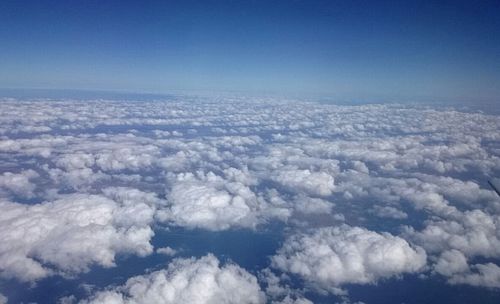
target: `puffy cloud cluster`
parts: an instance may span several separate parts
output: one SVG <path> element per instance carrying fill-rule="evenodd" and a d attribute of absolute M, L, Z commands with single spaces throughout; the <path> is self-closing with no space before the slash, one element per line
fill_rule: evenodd
<path fill-rule="evenodd" d="M 407 273 L 412 273 L 420 271 L 426 263 L 426 252 L 421 248 L 412 246 L 402 238 L 386 233 L 378 233 L 362 228 L 344 225 L 336 227 L 326 227 L 320 228 L 308 234 L 301 233 L 293 235 L 286 240 L 282 247 L 272 259 L 272 263 L 275 268 L 298 275 L 313 286 L 321 289 L 332 290 L 344 284 L 350 283 L 363 284 L 375 283 L 379 278 L 385 278 Z"/>
<path fill-rule="evenodd" d="M 470 284 L 468 285 L 496 288 L 500 287 L 500 267 L 493 263 L 479 264 L 475 264 L 471 266 L 467 263 L 467 259 L 462 252 L 452 249 L 443 252 L 439 257 L 434 267 L 435 272 L 448 277 L 448 282 L 452 284 Z"/>
<path fill-rule="evenodd" d="M 55 200 L 33 205 L 28 205 L 5 201 L 0 201 L 0 231 L 0 274 L 4 277 L 14 277 L 24 281 L 31 281 L 55 274 L 71 274 L 87 271 L 91 265 L 96 264 L 106 267 L 114 266 L 115 254 L 130 253 L 142 256 L 152 253 L 150 241 L 154 233 L 151 228 L 155 207 L 146 200 L 127 200 L 131 196 L 141 196 L 137 190 L 122 188 L 112 188 L 105 191 L 110 195 L 114 196 L 116 200 L 100 195 L 76 194 L 63 195 Z"/>
<path fill-rule="evenodd" d="M 318 198 L 314 198 L 302 195 L 294 197 L 293 204 L 294 208 L 297 212 L 305 214 L 327 214 L 331 213 L 334 206 L 332 202 Z"/>
<path fill-rule="evenodd" d="M 259 281 L 265 286 L 265 290 L 266 294 L 271 301 L 271 303 L 278 304 L 278 303 L 285 304 L 308 304 L 313 303 L 307 299 L 298 291 L 291 288 L 288 284 L 284 283 L 283 277 L 286 276 L 279 277 L 273 272 L 268 268 L 264 268 L 259 274 Z"/>
<path fill-rule="evenodd" d="M 434 266 L 434 272 L 447 277 L 449 282 L 453 284 L 467 284 L 476 286 L 495 287 L 500 287 L 500 269 L 495 263 L 477 264 L 469 265 L 468 260 L 477 257 L 500 259 L 500 216 L 488 214 L 480 210 L 474 210 L 462 212 L 456 211 L 445 219 L 434 219 L 427 221 L 426 225 L 421 231 L 417 231 L 413 228 L 407 227 L 406 234 L 417 243 L 424 247 L 429 252 L 437 254 L 437 260 Z"/>
<path fill-rule="evenodd" d="M 6 172 L 0 175 L 0 192 L 2 188 L 14 194 L 26 197 L 32 197 L 34 193 L 32 192 L 35 190 L 36 186 L 31 180 L 40 176 L 33 170 L 24 170 L 19 173 Z"/>
<path fill-rule="evenodd" d="M 258 203 L 254 193 L 244 184 L 236 182 L 231 183 L 216 175 L 211 172 L 206 174 L 200 173 L 196 176 L 191 173 L 181 174 L 177 175 L 168 199 L 171 205 L 168 211 L 163 213 L 163 219 L 173 222 L 178 225 L 190 227 L 197 227 L 215 230 L 219 230 L 226 229 L 233 225 L 252 226 L 255 222 L 255 212 L 257 211 Z"/>
<path fill-rule="evenodd" d="M 302 297 L 294 298 L 288 296 L 283 299 L 284 300 L 278 301 L 274 301 L 271 303 L 276 304 L 312 304 L 314 303 L 307 299 Z"/>
<path fill-rule="evenodd" d="M 303 191 L 309 194 L 320 196 L 326 196 L 331 195 L 334 188 L 334 178 L 327 173 L 323 172 L 312 172 L 309 170 L 283 170 L 278 172 L 271 178 L 275 181 L 286 187 L 297 190 Z"/>
<path fill-rule="evenodd" d="M 267 200 L 261 195 L 257 196 L 249 187 L 253 180 L 242 172 L 234 169 L 226 171 L 227 179 L 210 172 L 206 173 L 201 172 L 193 173 L 182 173 L 173 177 L 172 188 L 167 197 L 169 203 L 168 207 L 158 212 L 158 218 L 162 221 L 189 228 L 202 228 L 212 230 L 223 230 L 233 227 L 243 227 L 252 228 L 269 218 L 276 217 L 284 219 L 290 216 L 290 208 L 285 202 L 277 200 Z"/>
<path fill-rule="evenodd" d="M 168 247 L 164 247 L 158 248 L 156 249 L 156 253 L 163 254 L 169 256 L 174 256 L 177 252 L 177 250 L 173 249 L 172 248 L 167 246 Z"/>
<path fill-rule="evenodd" d="M 443 219 L 429 220 L 423 230 L 417 232 L 412 228 L 408 228 L 408 232 L 413 238 L 417 242 L 421 244 L 430 252 L 439 252 L 450 249 L 455 249 L 470 257 L 478 256 L 493 257 L 500 257 L 500 216 L 492 216 L 478 209 L 470 211 L 458 212 L 448 219 Z"/>
<path fill-rule="evenodd" d="M 493 288 L 500 288 L 500 268 L 496 264 L 490 263 L 484 264 L 476 264 L 472 266 L 468 270 L 461 273 L 456 273 L 451 276 L 448 281 L 453 284 L 466 284 L 474 286 L 488 287 Z"/>
<path fill-rule="evenodd" d="M 390 206 L 383 206 L 375 205 L 373 209 L 374 214 L 380 217 L 386 218 L 401 219 L 405 219 L 409 216 L 404 212 L 394 207 Z"/>
<path fill-rule="evenodd" d="M 221 265 L 218 259 L 211 254 L 197 259 L 175 259 L 166 269 L 157 271 L 148 274 L 130 278 L 124 285 L 96 293 L 90 299 L 81 301 L 80 303 L 110 304 L 131 303 L 167 303 L 192 304 L 217 303 L 252 304 L 265 303 L 265 296 L 258 285 L 256 277 L 233 263 Z"/>

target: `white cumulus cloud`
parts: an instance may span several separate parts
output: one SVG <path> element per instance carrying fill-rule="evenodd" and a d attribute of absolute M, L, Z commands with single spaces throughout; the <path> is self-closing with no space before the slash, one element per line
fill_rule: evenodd
<path fill-rule="evenodd" d="M 374 283 L 380 278 L 396 276 L 401 274 L 419 272 L 426 264 L 426 252 L 421 248 L 412 246 L 402 238 L 386 233 L 378 233 L 362 228 L 343 225 L 338 227 L 328 227 L 320 228 L 308 234 L 301 233 L 293 235 L 287 239 L 276 255 L 272 257 L 272 263 L 275 268 L 300 276 L 307 282 L 320 289 L 333 290 L 343 284 L 351 283 L 362 284 Z"/>
<path fill-rule="evenodd" d="M 0 201 L 0 231 L 0 274 L 5 277 L 13 277 L 23 281 L 33 281 L 57 273 L 65 273 L 69 274 L 87 271 L 92 264 L 96 264 L 106 267 L 114 266 L 114 261 L 116 254 L 125 253 L 131 253 L 143 256 L 152 253 L 150 241 L 154 233 L 150 226 L 154 213 L 154 206 L 137 200 L 132 204 L 125 201 L 115 201 L 103 196 L 82 194 L 62 195 L 58 200 L 32 205 L 26 205 L 5 201 Z M 107 192 L 117 192 L 117 190 L 111 190 Z"/>
<path fill-rule="evenodd" d="M 96 293 L 90 299 L 81 301 L 80 303 L 119 304 L 131 303 L 138 304 L 160 303 L 191 304 L 217 304 L 221 303 L 248 304 L 254 304 L 265 303 L 265 296 L 258 285 L 256 277 L 246 271 L 240 267 L 232 263 L 221 265 L 217 258 L 210 254 L 198 259 L 193 258 L 187 259 L 177 259 L 168 265 L 168 268 L 143 275 L 130 278 L 124 285 Z"/>

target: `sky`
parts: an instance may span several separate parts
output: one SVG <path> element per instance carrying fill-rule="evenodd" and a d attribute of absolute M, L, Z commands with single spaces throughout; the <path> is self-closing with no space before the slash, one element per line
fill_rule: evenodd
<path fill-rule="evenodd" d="M 496 1 L 1 1 L 0 6 L 0 88 L 74 89 L 161 93 L 184 92 L 242 92 L 254 94 L 275 94 L 325 97 L 340 100 L 405 101 L 449 101 L 498 103 L 500 75 L 500 2 Z"/>
<path fill-rule="evenodd" d="M 259 304 L 500 303 L 500 198 L 488 182 L 500 177 L 500 1 L 198 1 L 67 1 L 0 1 L 0 304 L 29 303 L 87 304 L 92 303 Z"/>

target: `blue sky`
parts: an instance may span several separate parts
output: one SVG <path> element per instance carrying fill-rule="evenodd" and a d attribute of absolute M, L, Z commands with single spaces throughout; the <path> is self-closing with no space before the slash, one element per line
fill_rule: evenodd
<path fill-rule="evenodd" d="M 180 91 L 229 91 L 329 97 L 345 100 L 451 100 L 471 102 L 498 102 L 500 75 L 500 6 L 498 1 L 463 2 L 459 1 L 382 1 L 145 1 L 1 1 L 0 6 L 0 88 L 17 88 L 85 89 L 164 93 Z"/>

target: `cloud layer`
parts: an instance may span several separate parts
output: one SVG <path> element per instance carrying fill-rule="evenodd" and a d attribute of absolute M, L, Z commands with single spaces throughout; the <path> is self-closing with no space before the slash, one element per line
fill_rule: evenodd
<path fill-rule="evenodd" d="M 500 288 L 498 260 L 500 256 L 500 200 L 487 184 L 488 178 L 500 175 L 500 117 L 486 113 L 461 111 L 445 108 L 393 104 L 346 106 L 296 101 L 249 98 L 206 98 L 182 96 L 166 101 L 147 102 L 88 100 L 1 100 L 0 108 L 0 279 L 33 282 L 55 275 L 76 278 L 93 267 L 114 267 L 120 255 L 150 256 L 156 251 L 162 258 L 185 257 L 155 275 L 145 274 L 118 288 L 110 287 L 95 297 L 108 296 L 127 302 L 140 301 L 137 297 L 150 289 L 131 286 L 151 286 L 157 277 L 171 285 L 173 278 L 198 277 L 197 270 L 208 269 L 208 278 L 224 273 L 259 294 L 256 301 L 260 301 L 260 292 L 251 275 L 231 263 L 221 267 L 211 255 L 198 260 L 184 256 L 185 252 L 166 242 L 153 249 L 153 236 L 159 229 L 167 235 L 173 231 L 207 230 L 212 233 L 241 229 L 272 234 L 278 226 L 288 237 L 272 258 L 267 272 L 275 272 L 276 281 L 265 290 L 270 300 L 285 303 L 306 301 L 302 289 L 337 293 L 351 284 L 371 284 L 389 278 L 422 273 L 430 280 L 444 278 L 448 283 L 490 288 Z M 222 302 L 224 288 L 216 278 L 211 281 L 220 294 L 213 296 Z M 290 286 L 296 277 L 307 286 Z M 196 289 L 187 283 L 185 298 Z M 282 292 L 274 297 L 269 297 L 272 289 Z"/>

